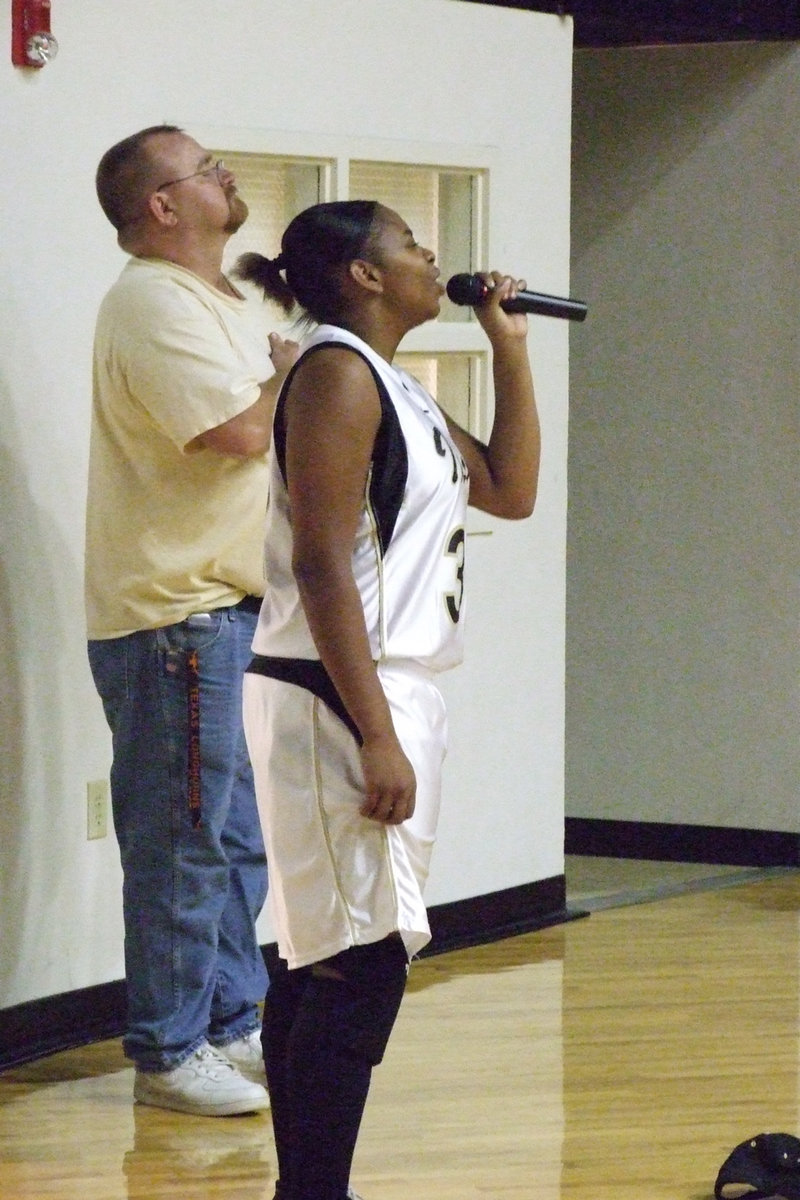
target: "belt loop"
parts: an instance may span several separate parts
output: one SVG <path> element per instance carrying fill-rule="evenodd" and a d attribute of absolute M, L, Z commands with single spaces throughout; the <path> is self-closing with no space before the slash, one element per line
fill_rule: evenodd
<path fill-rule="evenodd" d="M 197 650 L 193 649 L 187 653 L 187 679 L 188 743 L 187 779 L 188 787 L 188 804 L 193 828 L 199 828 L 202 823 L 201 800 L 200 710 L 199 656 Z"/>

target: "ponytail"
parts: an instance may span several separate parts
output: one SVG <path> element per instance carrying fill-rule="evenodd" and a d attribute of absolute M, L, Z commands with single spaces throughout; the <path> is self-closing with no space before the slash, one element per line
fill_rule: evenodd
<path fill-rule="evenodd" d="M 260 287 L 265 297 L 278 303 L 287 315 L 297 303 L 308 317 L 319 324 L 345 324 L 346 313 L 342 290 L 348 266 L 355 259 L 370 252 L 379 204 L 375 201 L 352 200 L 320 203 L 304 210 L 293 219 L 283 235 L 280 254 L 273 260 L 253 252 L 241 255 L 232 274 Z"/>
<path fill-rule="evenodd" d="M 274 259 L 269 259 L 256 252 L 247 252 L 240 256 L 232 272 L 235 277 L 254 284 L 262 290 L 264 298 L 275 301 L 288 316 L 296 304 L 295 296 L 281 273 L 285 266 L 285 262 L 283 252 Z"/>

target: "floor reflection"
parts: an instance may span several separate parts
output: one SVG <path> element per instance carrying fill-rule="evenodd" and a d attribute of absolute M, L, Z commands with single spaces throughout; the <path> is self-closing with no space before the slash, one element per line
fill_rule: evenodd
<path fill-rule="evenodd" d="M 269 1118 L 260 1113 L 226 1118 L 192 1117 L 136 1104 L 133 1108 L 133 1142 L 122 1158 L 122 1172 L 127 1185 L 126 1200 L 150 1200 L 159 1195 L 191 1198 L 233 1196 L 238 1200 L 268 1200 L 274 1193 L 274 1153 Z"/>
<path fill-rule="evenodd" d="M 800 871 L 786 871 L 754 882 L 725 881 L 728 885 L 595 910 L 583 920 L 415 963 L 395 1034 L 375 1077 L 354 1166 L 353 1185 L 369 1200 L 562 1200 L 710 1200 L 717 1170 L 733 1146 L 760 1131 L 797 1133 L 800 1047 Z M 220 1119 L 193 1117 L 132 1104 L 133 1071 L 116 1041 L 59 1054 L 0 1075 L 0 1200 L 272 1200 L 275 1162 L 270 1114 Z"/>

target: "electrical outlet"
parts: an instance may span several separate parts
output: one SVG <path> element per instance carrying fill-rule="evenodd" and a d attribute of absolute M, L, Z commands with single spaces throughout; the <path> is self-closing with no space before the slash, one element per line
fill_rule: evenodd
<path fill-rule="evenodd" d="M 87 782 L 87 840 L 106 838 L 108 829 L 109 785 L 106 779 Z"/>

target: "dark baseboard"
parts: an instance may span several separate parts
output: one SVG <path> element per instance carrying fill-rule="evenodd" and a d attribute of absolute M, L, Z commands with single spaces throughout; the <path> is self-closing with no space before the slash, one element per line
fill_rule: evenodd
<path fill-rule="evenodd" d="M 115 981 L 26 1002 L 0 1011 L 0 1069 L 32 1061 L 53 1053 L 121 1035 L 124 1029 L 126 1013 L 125 985 L 123 981 Z"/>
<path fill-rule="evenodd" d="M 115 981 L 23 1003 L 0 1011 L 0 1071 L 58 1052 L 102 1040 L 120 1037 L 125 1029 L 126 1007 L 124 981 Z M 557 924 L 584 914 L 566 910 L 565 876 L 560 876 L 507 889 L 487 895 L 431 907 L 429 914 L 433 940 L 424 952 L 426 956 L 493 941 Z M 274 944 L 262 948 L 268 966 L 275 953 Z"/>
<path fill-rule="evenodd" d="M 565 875 L 561 875 L 482 896 L 430 907 L 429 914 L 432 938 L 420 957 L 483 944 L 562 923 L 585 914 L 567 909 Z"/>
<path fill-rule="evenodd" d="M 763 867 L 800 865 L 800 834 L 786 832 L 710 826 L 610 820 L 567 817 L 565 823 L 565 854 L 682 862 L 691 862 Z"/>

